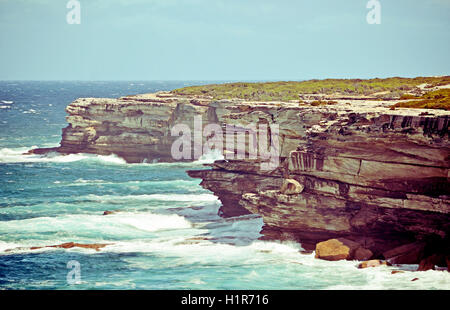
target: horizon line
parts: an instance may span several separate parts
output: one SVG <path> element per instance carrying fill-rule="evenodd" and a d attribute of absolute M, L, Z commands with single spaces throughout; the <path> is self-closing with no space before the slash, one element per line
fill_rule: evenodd
<path fill-rule="evenodd" d="M 427 75 L 405 76 L 398 75 L 375 77 L 328 77 L 313 78 L 299 79 L 147 79 L 149 80 L 141 79 L 110 79 L 112 80 L 96 79 L 91 80 L 83 79 L 0 79 L 0 82 L 298 82 L 316 80 L 327 80 L 331 79 L 340 80 L 352 80 L 357 79 L 366 80 L 377 79 L 400 78 L 404 78 L 411 79 L 423 77 L 443 77 L 450 76 L 450 74 L 446 74 L 442 75 Z"/>

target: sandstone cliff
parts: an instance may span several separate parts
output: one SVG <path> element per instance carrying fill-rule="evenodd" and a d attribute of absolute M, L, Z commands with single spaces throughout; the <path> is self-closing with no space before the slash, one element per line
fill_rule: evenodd
<path fill-rule="evenodd" d="M 388 250 L 404 244 L 421 240 L 431 248 L 421 252 L 417 259 L 427 251 L 448 251 L 450 226 L 449 173 L 450 148 L 448 128 L 449 116 L 444 113 L 440 115 L 420 115 L 419 111 L 396 111 L 365 107 L 357 109 L 349 108 L 344 104 L 319 108 L 293 109 L 283 108 L 283 112 L 290 111 L 292 116 L 279 121 L 297 144 L 294 150 L 284 149 L 281 168 L 269 173 L 260 173 L 256 163 L 247 161 L 219 161 L 214 163 L 211 171 L 190 171 L 189 175 L 203 179 L 202 185 L 221 197 L 224 204 L 223 210 L 238 214 L 237 204 L 252 213 L 260 214 L 264 220 L 263 234 L 269 239 L 292 239 L 301 242 L 305 248 L 314 249 L 316 243 L 330 238 L 343 237 L 357 242 L 373 252 L 374 256 L 380 257 Z M 288 195 L 279 190 L 285 178 L 294 179 L 305 187 L 301 193 Z"/>
<path fill-rule="evenodd" d="M 203 115 L 203 124 L 216 123 L 221 126 L 232 125 L 246 130 L 249 124 L 279 124 L 280 166 L 271 171 L 261 170 L 259 160 L 240 159 L 215 161 L 210 170 L 187 171 L 190 176 L 202 179 L 202 186 L 214 192 L 222 202 L 220 213 L 226 217 L 252 213 L 260 214 L 264 220 L 264 238 L 298 240 L 307 249 L 313 249 L 315 244 L 326 239 L 344 237 L 364 246 L 378 256 L 399 245 L 418 241 L 445 249 L 449 245 L 450 221 L 450 200 L 449 171 L 450 161 L 449 126 L 450 112 L 440 110 L 428 111 L 417 109 L 388 109 L 396 101 L 362 100 L 358 98 L 335 98 L 334 104 L 314 106 L 307 102 L 251 102 L 240 99 L 215 100 L 205 97 L 158 93 L 111 99 L 80 98 L 67 107 L 69 126 L 64 129 L 60 147 L 53 149 L 38 149 L 31 152 L 39 154 L 55 151 L 67 154 L 74 153 L 116 154 L 129 162 L 173 161 L 170 150 L 176 137 L 171 137 L 170 130 L 174 124 L 183 123 L 193 128 L 194 115 Z M 301 191 L 287 194 L 280 191 L 285 179 L 295 180 L 302 185 Z"/>

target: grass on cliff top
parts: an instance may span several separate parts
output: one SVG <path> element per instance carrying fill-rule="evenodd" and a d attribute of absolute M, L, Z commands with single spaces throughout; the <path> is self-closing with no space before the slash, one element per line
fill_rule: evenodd
<path fill-rule="evenodd" d="M 434 109 L 441 109 L 449 111 L 450 109 L 450 89 L 439 89 L 441 90 L 432 91 L 427 93 L 420 97 L 415 100 L 404 102 L 399 102 L 391 107 L 398 108 L 411 108 Z"/>
<path fill-rule="evenodd" d="M 402 78 L 398 77 L 382 79 L 370 79 L 366 80 L 358 79 L 335 79 L 313 80 L 298 82 L 272 82 L 250 83 L 241 82 L 237 83 L 217 84 L 198 86 L 194 86 L 173 90 L 173 93 L 181 95 L 198 95 L 209 96 L 216 100 L 225 99 L 237 98 L 256 101 L 280 101 L 299 100 L 299 95 L 304 94 L 333 94 L 338 93 L 342 95 L 369 95 L 380 92 L 386 92 L 400 96 L 404 93 L 422 84 L 426 83 L 434 86 L 450 84 L 450 76 L 442 77 L 430 77 Z"/>

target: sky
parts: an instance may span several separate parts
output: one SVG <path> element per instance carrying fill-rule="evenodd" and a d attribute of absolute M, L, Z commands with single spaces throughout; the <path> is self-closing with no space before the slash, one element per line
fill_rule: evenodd
<path fill-rule="evenodd" d="M 0 80 L 295 80 L 331 78 L 366 78 L 400 76 L 409 77 L 443 75 L 450 75 L 450 0 L 381 0 L 381 24 L 368 24 L 366 17 L 371 10 L 366 7 L 368 0 L 129 0 L 79 0 L 81 24 L 68 24 L 66 16 L 71 10 L 66 7 L 68 0 L 0 0 Z"/>

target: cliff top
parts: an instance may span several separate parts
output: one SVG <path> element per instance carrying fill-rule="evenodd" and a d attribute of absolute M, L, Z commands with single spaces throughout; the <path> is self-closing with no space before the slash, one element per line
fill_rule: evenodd
<path fill-rule="evenodd" d="M 214 99 L 214 100 L 238 98 L 248 101 L 275 101 L 286 102 L 295 101 L 301 103 L 305 100 L 313 100 L 315 105 L 334 104 L 323 100 L 353 99 L 358 100 L 409 100 L 407 104 L 395 102 L 397 107 L 436 109 L 450 110 L 450 75 L 441 77 L 431 77 L 401 78 L 397 77 L 382 79 L 335 79 L 313 80 L 298 82 L 273 82 L 249 83 L 245 82 L 194 86 L 173 90 L 172 94 L 176 95 L 193 96 Z"/>
<path fill-rule="evenodd" d="M 183 101 L 195 106 L 227 106 L 234 107 L 242 112 L 246 112 L 255 107 L 301 109 L 313 109 L 349 113 L 369 113 L 391 115 L 416 116 L 450 116 L 450 76 L 438 77 L 396 78 L 363 80 L 340 80 L 334 79 L 299 82 L 236 83 L 195 86 L 168 91 L 126 96 L 117 99 L 99 98 L 80 98 L 68 107 L 68 112 L 74 106 L 86 108 L 91 105 L 116 105 L 139 104 L 145 105 L 150 104 L 154 106 L 173 105 Z"/>

